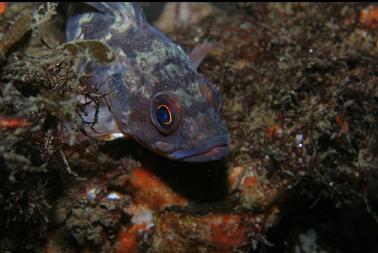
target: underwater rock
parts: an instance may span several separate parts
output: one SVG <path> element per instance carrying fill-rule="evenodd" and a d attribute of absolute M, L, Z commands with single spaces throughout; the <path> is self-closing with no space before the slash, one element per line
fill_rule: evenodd
<path fill-rule="evenodd" d="M 165 32 L 172 32 L 176 28 L 182 26 L 192 25 L 196 25 L 200 23 L 203 19 L 212 14 L 216 9 L 213 5 L 208 3 L 194 2 L 167 2 L 164 7 L 163 11 L 159 19 L 155 23 L 156 27 Z"/>
<path fill-rule="evenodd" d="M 188 52 L 202 41 L 212 41 L 214 49 L 199 67 L 200 71 L 220 88 L 222 96 L 222 115 L 231 134 L 230 154 L 224 161 L 195 165 L 169 161 L 151 153 L 129 140 L 97 141 L 87 138 L 79 142 L 77 136 L 84 127 L 78 113 L 82 108 L 74 98 L 80 93 L 97 100 L 101 97 L 71 70 L 78 54 L 105 60 L 102 53 L 108 50 L 102 45 L 78 44 L 64 51 L 64 44 L 49 49 L 43 42 L 28 45 L 7 54 L 0 81 L 0 116 L 9 119 L 21 119 L 32 124 L 26 128 L 0 128 L 0 178 L 2 185 L 0 193 L 1 225 L 7 232 L 0 233 L 1 248 L 16 252 L 28 250 L 52 252 L 282 252 L 292 245 L 305 246 L 304 238 L 311 238 L 309 248 L 317 246 L 322 234 L 330 234 L 332 241 L 321 241 L 321 249 L 352 249 L 356 252 L 373 252 L 378 247 L 371 235 L 376 235 L 377 211 L 378 118 L 377 53 L 374 8 L 364 4 L 346 4 L 318 5 L 306 3 L 284 4 L 263 4 L 243 3 L 210 15 L 195 24 L 181 26 L 171 30 L 170 36 Z M 74 123 L 69 132 L 73 136 L 68 143 L 62 134 L 66 121 Z M 62 34 L 63 28 L 54 24 L 35 30 L 47 34 L 52 27 Z M 298 235 L 286 246 L 288 231 Z M 352 233 L 364 223 L 358 237 Z M 353 206 L 353 223 L 349 213 Z M 28 54 L 30 48 L 39 49 Z M 57 13 L 58 21 L 64 15 Z"/>
<path fill-rule="evenodd" d="M 373 5 L 371 5 L 361 11 L 360 16 L 360 22 L 365 26 L 370 29 L 374 29 L 377 28 L 378 24 L 378 7 Z"/>

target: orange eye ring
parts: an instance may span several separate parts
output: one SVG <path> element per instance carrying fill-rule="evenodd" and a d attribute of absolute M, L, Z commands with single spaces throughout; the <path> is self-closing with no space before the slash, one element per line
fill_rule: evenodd
<path fill-rule="evenodd" d="M 168 106 L 164 104 L 161 104 L 163 105 L 158 106 L 157 110 L 159 111 L 162 108 L 166 110 L 167 113 L 168 111 L 169 119 L 168 121 L 163 121 L 163 124 L 168 125 L 170 125 L 171 124 L 173 119 L 171 110 L 170 110 Z"/>

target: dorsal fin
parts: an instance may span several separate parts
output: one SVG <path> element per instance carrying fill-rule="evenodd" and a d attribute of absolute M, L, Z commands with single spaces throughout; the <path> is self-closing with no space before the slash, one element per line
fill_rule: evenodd
<path fill-rule="evenodd" d="M 81 39 L 88 40 L 103 39 L 109 36 L 113 31 L 123 33 L 130 29 L 140 28 L 147 24 L 143 11 L 137 3 L 111 2 L 86 2 L 79 4 L 73 4 L 77 6 L 76 13 L 72 14 L 70 18 L 68 19 L 66 31 L 68 41 Z M 75 7 L 71 8 L 75 10 Z"/>
<path fill-rule="evenodd" d="M 107 15 L 114 15 L 116 22 L 128 22 L 135 23 L 139 26 L 143 25 L 146 21 L 144 14 L 140 6 L 136 3 L 114 2 L 84 2 L 88 5 Z"/>

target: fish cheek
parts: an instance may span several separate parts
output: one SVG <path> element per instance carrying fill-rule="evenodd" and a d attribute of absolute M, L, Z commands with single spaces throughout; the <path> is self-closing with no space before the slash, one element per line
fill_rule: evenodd
<path fill-rule="evenodd" d="M 150 145 L 156 142 L 157 134 L 157 132 L 155 128 L 152 124 L 150 118 L 147 104 L 142 104 L 138 103 L 140 104 L 134 106 L 136 107 L 131 111 L 128 118 L 129 125 L 131 129 L 132 134 L 133 134 L 135 139 L 143 144 L 148 145 Z"/>

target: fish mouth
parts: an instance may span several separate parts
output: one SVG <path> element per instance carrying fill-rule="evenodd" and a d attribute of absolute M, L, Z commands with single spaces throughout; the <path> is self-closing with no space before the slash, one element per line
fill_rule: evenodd
<path fill-rule="evenodd" d="M 187 162 L 196 163 L 212 161 L 219 160 L 221 159 L 229 153 L 228 143 L 229 137 L 228 135 L 221 135 L 223 136 L 218 136 L 204 142 L 194 147 L 186 149 L 181 149 L 174 152 L 168 155 L 169 159 L 179 160 Z"/>

